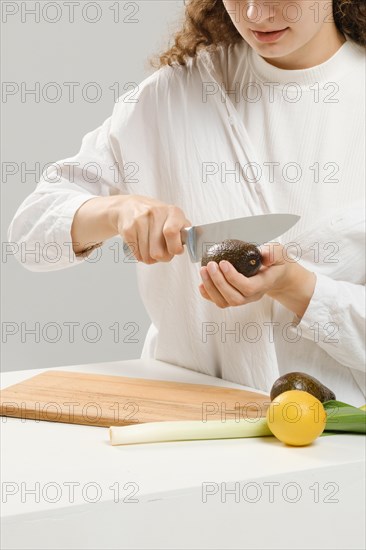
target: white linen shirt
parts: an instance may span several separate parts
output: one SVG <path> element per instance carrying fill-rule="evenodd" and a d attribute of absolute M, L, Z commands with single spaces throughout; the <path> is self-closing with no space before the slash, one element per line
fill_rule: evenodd
<path fill-rule="evenodd" d="M 57 162 L 58 167 L 44 173 L 34 192 L 19 206 L 9 229 L 9 241 L 29 247 L 57 243 L 63 253 L 57 262 L 50 262 L 41 255 L 37 262 L 30 256 L 25 267 L 35 271 L 48 271 L 77 265 L 85 259 L 70 252 L 70 229 L 76 210 L 89 198 L 114 194 L 136 194 L 149 196 L 180 207 L 193 225 L 265 213 L 291 213 L 301 215 L 301 220 L 278 240 L 283 244 L 294 243 L 289 248 L 304 266 L 316 274 L 316 285 L 313 297 L 301 321 L 278 303 L 266 296 L 259 301 L 244 306 L 222 309 L 201 297 L 198 288 L 200 263 L 191 263 L 187 250 L 168 263 L 137 264 L 138 288 L 151 320 L 141 357 L 151 357 L 268 392 L 275 379 L 286 372 L 303 371 L 316 377 L 335 392 L 338 399 L 359 406 L 365 402 L 364 314 L 365 290 L 364 228 L 365 220 L 365 49 L 348 39 L 331 58 L 318 66 L 302 70 L 282 70 L 268 63 L 243 41 L 228 48 L 219 47 L 216 52 L 203 51 L 185 67 L 163 67 L 144 80 L 138 87 L 131 103 L 126 93 L 117 102 L 110 117 L 99 127 L 84 136 L 80 151 L 73 157 Z M 99 175 L 90 164 L 87 174 L 82 169 L 88 162 L 99 166 Z M 73 178 L 66 163 L 75 162 Z"/>

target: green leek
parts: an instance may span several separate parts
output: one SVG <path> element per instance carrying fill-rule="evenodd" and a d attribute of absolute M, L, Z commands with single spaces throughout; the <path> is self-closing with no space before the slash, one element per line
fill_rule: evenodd
<path fill-rule="evenodd" d="M 323 405 L 327 415 L 327 419 L 325 431 L 356 433 L 366 434 L 366 411 L 360 409 L 342 402 L 334 400 L 331 400 L 323 403 Z"/>
<path fill-rule="evenodd" d="M 111 445 L 123 445 L 144 443 L 176 441 L 224 439 L 270 436 L 273 435 L 268 427 L 266 417 L 260 418 L 249 418 L 238 421 L 234 420 L 220 421 L 169 421 L 145 423 L 136 425 L 110 427 L 109 432 Z M 339 401 L 332 400 L 323 403 L 327 416 L 327 421 L 325 429 L 322 435 L 330 435 L 335 432 L 354 433 L 366 434 L 366 412 L 360 409 Z"/>
<path fill-rule="evenodd" d="M 194 440 L 201 440 L 254 437 L 269 436 L 273 435 L 269 429 L 265 416 L 257 419 L 228 420 L 224 422 L 211 420 L 206 422 L 194 420 L 195 421 L 167 421 L 146 423 L 135 425 L 131 425 L 120 427 L 110 427 L 109 431 L 110 437 L 110 441 L 112 445 L 123 445 L 141 443 Z"/>

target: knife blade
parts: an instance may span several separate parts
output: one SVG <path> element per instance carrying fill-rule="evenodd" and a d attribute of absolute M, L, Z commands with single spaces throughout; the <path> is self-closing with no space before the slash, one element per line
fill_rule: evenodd
<path fill-rule="evenodd" d="M 183 228 L 181 232 L 182 243 L 186 244 L 192 263 L 197 262 L 201 260 L 207 249 L 214 244 L 221 242 L 227 239 L 236 239 L 255 244 L 260 245 L 270 241 L 286 232 L 289 229 L 300 219 L 300 216 L 291 214 L 267 214 L 241 218 L 237 218 L 213 223 Z"/>

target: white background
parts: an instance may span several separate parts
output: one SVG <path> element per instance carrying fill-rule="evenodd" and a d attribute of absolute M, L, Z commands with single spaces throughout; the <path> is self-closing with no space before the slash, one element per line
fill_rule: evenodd
<path fill-rule="evenodd" d="M 17 163 L 19 171 L 2 182 L 2 233 L 3 247 L 10 221 L 21 202 L 36 186 L 35 175 L 22 175 L 21 163 L 29 170 L 38 162 L 40 166 L 72 156 L 78 152 L 83 135 L 99 126 L 111 115 L 114 104 L 114 92 L 108 88 L 118 83 L 121 96 L 125 91 L 124 86 L 130 82 L 139 83 L 154 70 L 148 63 L 149 58 L 166 47 L 178 25 L 183 12 L 183 2 L 175 0 L 119 1 L 119 23 L 115 1 L 81 2 L 74 9 L 74 22 L 70 23 L 70 12 L 64 2 L 2 2 L 2 83 L 14 83 L 20 90 L 13 95 L 3 96 L 2 108 L 2 163 Z M 134 264 L 123 262 L 122 241 L 117 239 L 122 260 L 116 261 L 111 246 L 114 240 L 108 241 L 102 251 L 102 258 L 95 263 L 86 263 L 60 271 L 48 273 L 34 273 L 27 270 L 12 257 L 2 256 L 2 370 L 32 369 L 93 362 L 135 358 L 139 357 L 150 321 L 138 294 Z M 91 102 L 84 99 L 80 90 L 89 82 L 97 82 L 103 92 L 99 101 Z M 61 87 L 61 98 L 55 102 L 49 101 L 55 89 L 47 88 L 49 82 L 55 82 Z M 21 90 L 34 89 L 38 81 L 41 92 L 38 102 L 32 94 L 21 98 Z M 75 88 L 75 102 L 69 102 L 69 88 L 63 82 L 77 82 L 81 85 Z M 26 330 L 35 328 L 39 322 L 39 342 Z M 74 342 L 70 336 L 70 323 L 75 323 Z M 99 6 L 100 21 L 88 22 L 98 16 L 97 9 L 90 4 Z M 30 14 L 36 4 L 40 5 L 37 16 Z M 17 10 L 13 15 L 6 15 L 6 11 Z M 10 330 L 17 331 L 12 335 L 6 334 Z"/>

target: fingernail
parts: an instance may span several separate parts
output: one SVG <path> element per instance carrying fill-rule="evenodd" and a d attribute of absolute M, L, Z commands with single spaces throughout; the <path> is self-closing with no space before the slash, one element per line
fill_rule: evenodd
<path fill-rule="evenodd" d="M 205 268 L 201 269 L 200 273 L 203 280 L 207 281 L 209 278 L 207 273 L 205 269 L 203 269 Z"/>
<path fill-rule="evenodd" d="M 222 272 L 227 273 L 229 271 L 229 267 L 228 262 L 224 261 L 221 261 L 219 265 L 220 265 L 220 268 Z"/>
<path fill-rule="evenodd" d="M 208 270 L 211 275 L 214 275 L 216 273 L 217 269 L 217 264 L 214 262 L 210 262 L 208 265 Z"/>

